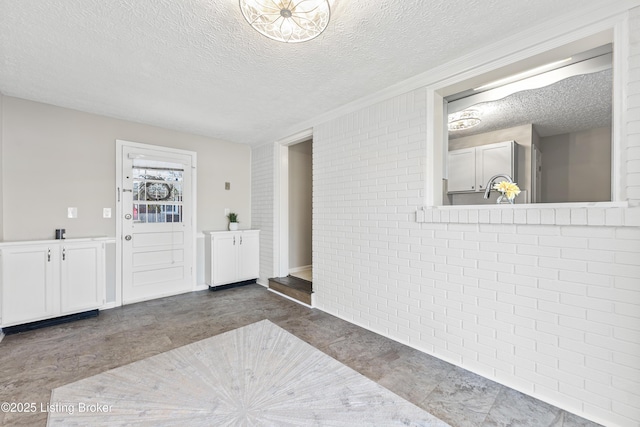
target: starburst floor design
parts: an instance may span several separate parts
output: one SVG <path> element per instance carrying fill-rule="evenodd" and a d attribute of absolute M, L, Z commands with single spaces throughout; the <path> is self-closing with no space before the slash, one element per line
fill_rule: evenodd
<path fill-rule="evenodd" d="M 268 321 L 259 322 L 188 345 L 54 389 L 52 394 L 47 425 L 72 425 L 205 426 L 292 426 L 327 425 L 331 426 L 378 425 L 447 426 L 449 425 Z"/>

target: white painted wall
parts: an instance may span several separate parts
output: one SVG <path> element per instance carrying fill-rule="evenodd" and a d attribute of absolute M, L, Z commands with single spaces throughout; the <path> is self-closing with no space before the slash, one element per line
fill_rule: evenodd
<path fill-rule="evenodd" d="M 293 145 L 288 147 L 289 171 L 289 270 L 301 267 L 310 266 L 312 262 L 312 140 Z"/>
<path fill-rule="evenodd" d="M 541 138 L 540 143 L 543 163 L 542 172 L 542 202 L 554 203 L 555 202 L 611 201 L 611 127 L 602 127 L 584 131 Z"/>
<path fill-rule="evenodd" d="M 591 208 L 549 207 L 537 209 L 445 208 L 427 210 L 424 222 L 416 222 L 415 208 L 421 206 L 425 196 L 427 137 L 426 88 L 404 93 L 314 125 L 314 303 L 318 308 L 608 426 L 638 426 L 640 419 L 640 208 Z M 640 199 L 640 8 L 634 8 L 629 16 L 629 81 L 626 87 L 624 179 L 628 200 L 633 207 Z M 254 162 L 254 174 L 275 176 L 273 145 L 253 150 L 260 155 L 261 163 Z M 265 220 L 276 209 L 273 201 L 264 200 L 258 209 Z M 264 253 L 277 253 L 276 248 L 265 242 Z"/>
<path fill-rule="evenodd" d="M 247 146 L 77 111 L 11 97 L 4 96 L 2 100 L 2 179 L 4 183 L 2 194 L 4 241 L 53 238 L 55 228 L 66 228 L 68 237 L 115 236 L 115 140 L 118 139 L 196 151 L 198 155 L 197 231 L 227 228 L 224 207 L 240 213 L 241 228 L 251 228 L 250 187 L 251 149 Z M 66 219 L 66 207 L 78 207 L 78 219 Z M 102 219 L 103 207 L 110 207 L 114 216 L 110 219 Z M 231 182 L 231 191 L 224 190 L 224 182 Z"/>

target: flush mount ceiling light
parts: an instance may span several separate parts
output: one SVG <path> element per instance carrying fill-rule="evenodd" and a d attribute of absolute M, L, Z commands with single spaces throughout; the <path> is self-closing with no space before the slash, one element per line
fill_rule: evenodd
<path fill-rule="evenodd" d="M 239 0 L 240 8 L 245 18 L 255 30 L 267 37 L 281 42 L 296 43 L 310 40 L 322 33 L 329 23 L 330 11 L 328 0 Z"/>
<path fill-rule="evenodd" d="M 448 115 L 448 131 L 454 131 L 467 129 L 477 125 L 481 122 L 478 111 L 474 110 L 464 110 L 459 112 L 453 113 Z"/>

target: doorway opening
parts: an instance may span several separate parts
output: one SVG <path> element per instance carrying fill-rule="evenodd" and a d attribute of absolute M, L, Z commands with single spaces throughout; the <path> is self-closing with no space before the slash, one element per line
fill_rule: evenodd
<path fill-rule="evenodd" d="M 275 252 L 276 262 L 276 277 L 269 279 L 269 289 L 296 301 L 312 306 L 313 285 L 312 260 L 312 145 L 312 131 L 308 130 L 278 143 L 279 164 L 277 178 L 277 209 L 276 222 L 279 236 Z"/>
<path fill-rule="evenodd" d="M 310 140 L 289 146 L 289 275 L 312 282 L 312 140 Z"/>

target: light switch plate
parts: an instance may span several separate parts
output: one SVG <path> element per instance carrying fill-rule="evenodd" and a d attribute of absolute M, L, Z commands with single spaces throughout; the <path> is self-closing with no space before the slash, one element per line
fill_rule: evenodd
<path fill-rule="evenodd" d="M 69 218 L 77 218 L 78 212 L 77 207 L 68 207 L 67 216 Z"/>
<path fill-rule="evenodd" d="M 103 218 L 111 218 L 111 208 L 103 208 Z"/>
<path fill-rule="evenodd" d="M 230 209 L 229 208 L 225 208 L 224 211 L 224 215 L 226 216 L 230 213 Z"/>

